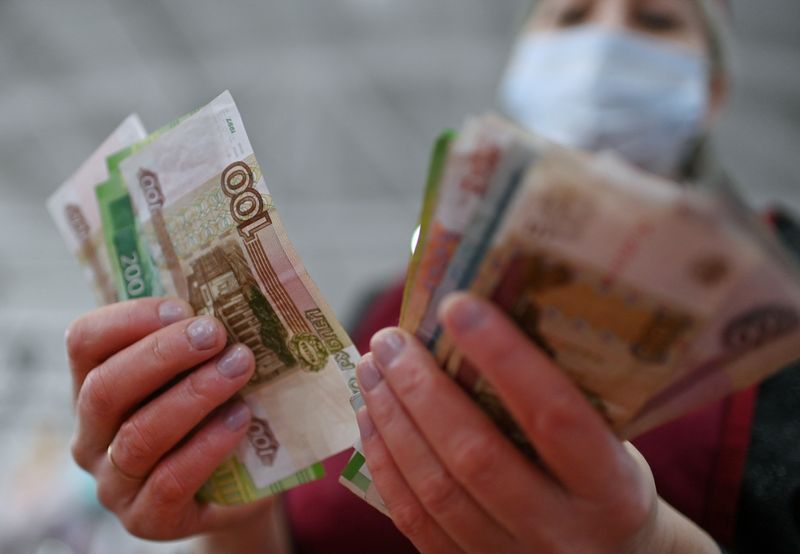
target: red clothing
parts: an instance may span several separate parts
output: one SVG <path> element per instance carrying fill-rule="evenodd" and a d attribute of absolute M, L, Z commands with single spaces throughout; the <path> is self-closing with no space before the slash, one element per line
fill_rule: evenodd
<path fill-rule="evenodd" d="M 754 388 L 716 403 L 648 433 L 633 442 L 651 465 L 659 493 L 664 499 L 702 527 L 724 544 L 732 542 L 738 491 L 744 469 L 755 395 Z M 298 553 L 351 553 L 354 545 L 364 552 L 398 553 L 415 551 L 411 543 L 397 531 L 390 520 L 351 493 L 338 483 L 338 478 L 350 456 L 349 451 L 326 462 L 327 478 L 287 492 L 287 506 Z M 390 288 L 373 303 L 354 334 L 354 340 L 360 352 L 369 352 L 369 340 L 376 331 L 397 324 L 402 298 L 402 286 L 398 284 Z"/>

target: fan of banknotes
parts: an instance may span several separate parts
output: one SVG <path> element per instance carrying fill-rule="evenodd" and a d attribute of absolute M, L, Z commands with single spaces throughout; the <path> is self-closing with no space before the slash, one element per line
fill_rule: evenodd
<path fill-rule="evenodd" d="M 461 356 L 437 321 L 437 308 L 446 294 L 462 289 L 492 300 L 572 379 L 620 438 L 629 439 L 729 393 L 746 388 L 800 358 L 800 274 L 790 258 L 729 189 L 680 186 L 640 172 L 608 154 L 592 155 L 567 150 L 525 133 L 497 117 L 489 116 L 468 121 L 459 133 L 445 133 L 436 144 L 421 212 L 419 236 L 408 270 L 400 324 L 425 344 L 442 367 L 524 452 L 535 458 L 534 450 L 480 372 Z M 373 485 L 359 445 L 340 481 L 381 511 L 387 511 Z"/>
<path fill-rule="evenodd" d="M 197 314 L 214 315 L 224 324 L 231 342 L 247 344 L 256 356 L 256 373 L 242 395 L 255 417 L 234 455 L 218 469 L 200 492 L 202 498 L 227 505 L 253 501 L 323 476 L 321 460 L 351 447 L 358 433 L 349 400 L 357 390 L 354 374 L 358 353 L 309 276 L 286 235 L 232 97 L 227 91 L 203 108 L 147 136 L 137 116 L 130 116 L 48 201 L 48 208 L 64 239 L 81 264 L 101 303 L 163 295 L 178 296 L 190 302 Z"/>
<path fill-rule="evenodd" d="M 448 293 L 463 289 L 492 300 L 575 382 L 620 438 L 630 438 L 712 400 L 756 383 L 800 357 L 800 273 L 779 246 L 732 194 L 676 185 L 633 169 L 609 155 L 591 155 L 568 150 L 528 134 L 494 115 L 469 120 L 459 133 L 447 132 L 436 143 L 422 209 L 419 236 L 409 266 L 400 325 L 423 341 L 443 368 L 524 452 L 535 458 L 535 451 L 479 371 L 460 355 L 436 319 L 437 308 Z M 274 494 L 323 476 L 321 460 L 351 447 L 357 432 L 352 408 L 361 406 L 354 373 L 359 354 L 315 286 L 286 236 L 233 99 L 227 91 L 199 110 L 147 136 L 137 116 L 130 116 L 47 202 L 52 216 L 102 304 L 157 295 L 174 295 L 189 301 L 197 313 L 220 318 L 232 342 L 248 344 L 256 358 L 256 373 L 242 394 L 255 416 L 244 440 L 199 492 L 201 498 L 223 504 L 238 504 Z M 340 481 L 382 512 L 386 510 L 372 482 L 359 444 Z"/>

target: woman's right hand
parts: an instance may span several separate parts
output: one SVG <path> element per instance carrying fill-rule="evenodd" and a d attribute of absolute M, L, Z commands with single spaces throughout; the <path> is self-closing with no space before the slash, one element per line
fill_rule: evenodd
<path fill-rule="evenodd" d="M 79 318 L 67 330 L 66 343 L 72 372 L 77 420 L 71 449 L 77 464 L 95 476 L 100 503 L 113 512 L 133 535 L 152 540 L 167 540 L 247 526 L 275 509 L 271 499 L 243 507 L 222 507 L 199 502 L 194 495 L 245 435 L 251 416 L 247 405 L 233 397 L 247 383 L 254 371 L 254 359 L 250 350 L 241 344 L 226 348 L 226 329 L 212 317 L 194 317 L 190 305 L 177 299 L 147 298 L 107 306 Z"/>

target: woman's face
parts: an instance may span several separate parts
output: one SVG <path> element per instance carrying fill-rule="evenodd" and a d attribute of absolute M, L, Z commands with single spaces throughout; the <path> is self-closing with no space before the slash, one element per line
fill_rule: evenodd
<path fill-rule="evenodd" d="M 525 33 L 555 32 L 590 25 L 638 33 L 695 51 L 708 59 L 712 58 L 708 32 L 703 13 L 697 0 L 540 0 L 526 26 Z M 727 100 L 728 86 L 726 74 L 712 64 L 709 83 L 709 111 L 706 124 L 711 127 Z"/>
<path fill-rule="evenodd" d="M 725 98 L 725 77 L 713 58 L 707 17 L 699 0 L 539 0 L 514 52 L 501 86 L 501 101 L 508 114 L 530 129 L 567 146 L 591 150 L 613 150 L 632 163 L 655 173 L 672 177 L 679 173 L 715 121 Z"/>
<path fill-rule="evenodd" d="M 708 42 L 702 14 L 695 0 L 540 0 L 527 27 L 528 32 L 540 32 L 555 31 L 587 25 L 591 25 L 637 32 L 701 52 L 708 56 Z"/>

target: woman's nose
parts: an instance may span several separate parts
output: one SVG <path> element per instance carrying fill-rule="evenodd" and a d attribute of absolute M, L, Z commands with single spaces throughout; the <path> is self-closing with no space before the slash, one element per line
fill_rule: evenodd
<path fill-rule="evenodd" d="M 590 16 L 587 22 L 589 24 L 615 29 L 624 29 L 632 26 L 629 15 L 633 9 L 631 4 L 637 0 L 595 0 Z"/>

